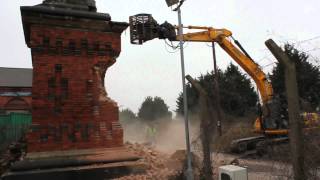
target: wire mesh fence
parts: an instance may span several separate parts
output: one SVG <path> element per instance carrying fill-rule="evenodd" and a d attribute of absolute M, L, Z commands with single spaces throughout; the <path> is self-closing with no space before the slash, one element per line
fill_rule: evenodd
<path fill-rule="evenodd" d="M 264 154 L 260 154 L 253 150 L 250 150 L 245 153 L 230 153 L 230 138 L 235 139 L 252 135 L 250 131 L 250 123 L 244 125 L 244 123 L 233 123 L 226 127 L 226 123 L 223 136 L 215 139 L 211 147 L 212 153 L 212 165 L 214 177 L 218 178 L 218 167 L 223 165 L 234 164 L 248 168 L 248 175 L 249 179 L 276 180 L 289 180 L 294 179 L 292 163 L 292 153 L 289 141 L 283 141 L 276 143 L 268 143 Z M 319 122 L 320 114 L 314 113 L 306 113 L 302 116 L 308 116 L 307 119 L 314 122 L 310 124 L 307 123 L 304 132 L 304 144 L 305 168 L 306 180 L 320 180 L 320 126 Z M 192 140 L 192 146 L 191 144 L 192 151 L 200 157 L 203 157 L 203 152 L 199 132 L 197 134 Z M 269 140 L 273 142 L 272 139 Z"/>

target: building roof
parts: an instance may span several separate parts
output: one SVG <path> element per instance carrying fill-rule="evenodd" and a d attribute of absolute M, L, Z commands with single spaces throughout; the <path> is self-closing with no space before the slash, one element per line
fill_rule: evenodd
<path fill-rule="evenodd" d="M 32 69 L 22 68 L 8 68 L 0 67 L 0 87 L 32 87 Z"/>
<path fill-rule="evenodd" d="M 94 13 L 97 9 L 96 8 L 96 4 L 95 0 L 44 0 L 43 3 L 43 5 L 46 5 L 56 7 L 61 7 L 74 9 L 81 10 L 94 11 Z"/>

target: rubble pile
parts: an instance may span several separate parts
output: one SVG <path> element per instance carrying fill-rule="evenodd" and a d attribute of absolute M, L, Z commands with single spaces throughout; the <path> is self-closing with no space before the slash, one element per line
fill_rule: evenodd
<path fill-rule="evenodd" d="M 156 151 L 152 146 L 145 144 L 137 144 L 125 143 L 126 147 L 142 158 L 140 161 L 146 165 L 146 172 L 143 174 L 130 175 L 119 178 L 116 179 L 119 180 L 151 180 L 175 179 L 179 179 L 182 173 L 182 168 L 176 167 L 177 168 L 168 167 L 168 163 L 173 160 L 171 159 L 170 159 L 169 155 Z"/>
<path fill-rule="evenodd" d="M 8 148 L 7 148 L 0 153 L 0 176 L 9 169 L 11 163 L 12 163 L 18 160 L 24 156 L 25 154 L 25 144 L 22 142 L 17 142 L 9 145 Z"/>
<path fill-rule="evenodd" d="M 0 175 L 4 173 L 8 168 L 10 164 L 11 158 L 10 153 L 9 151 L 5 151 L 7 152 L 3 152 L 1 155 L 0 160 Z"/>

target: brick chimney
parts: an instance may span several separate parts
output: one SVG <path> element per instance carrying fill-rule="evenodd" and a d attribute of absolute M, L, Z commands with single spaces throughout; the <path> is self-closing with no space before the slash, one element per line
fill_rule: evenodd
<path fill-rule="evenodd" d="M 118 104 L 108 97 L 104 85 L 104 79 L 108 68 L 114 64 L 121 50 L 121 33 L 128 27 L 127 23 L 111 21 L 110 14 L 96 13 L 95 0 L 45 0 L 42 4 L 29 7 L 21 7 L 21 12 L 26 44 L 31 49 L 33 69 L 32 110 L 32 127 L 27 134 L 28 152 L 39 152 L 105 148 L 123 147 L 123 131 L 118 119 Z"/>

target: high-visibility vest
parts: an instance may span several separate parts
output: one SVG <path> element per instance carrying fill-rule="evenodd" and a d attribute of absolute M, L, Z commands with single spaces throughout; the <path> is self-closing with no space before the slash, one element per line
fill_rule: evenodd
<path fill-rule="evenodd" d="M 153 136 L 156 134 L 156 128 L 152 127 L 147 127 L 147 131 L 148 135 Z"/>

